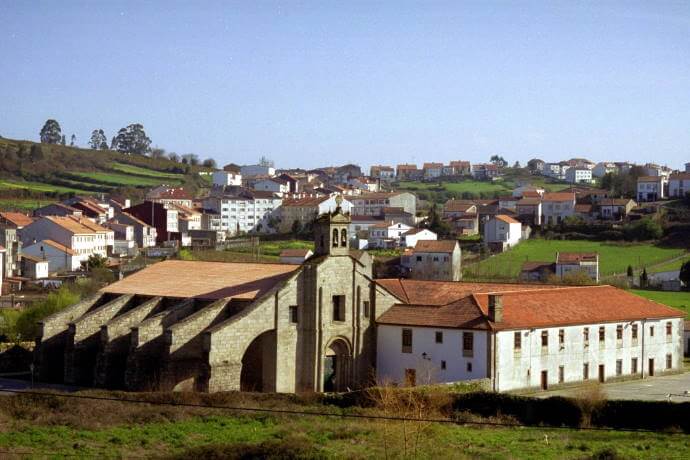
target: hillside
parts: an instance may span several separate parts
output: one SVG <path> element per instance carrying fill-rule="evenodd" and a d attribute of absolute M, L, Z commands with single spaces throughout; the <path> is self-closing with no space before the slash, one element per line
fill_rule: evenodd
<path fill-rule="evenodd" d="M 184 185 L 194 192 L 208 184 L 198 173 L 206 168 L 178 163 L 167 159 L 157 159 L 136 155 L 130 155 L 108 150 L 96 150 L 0 138 L 0 208 L 28 209 L 41 205 L 44 201 L 75 194 L 121 193 L 136 198 L 143 196 L 145 190 L 161 184 Z"/>

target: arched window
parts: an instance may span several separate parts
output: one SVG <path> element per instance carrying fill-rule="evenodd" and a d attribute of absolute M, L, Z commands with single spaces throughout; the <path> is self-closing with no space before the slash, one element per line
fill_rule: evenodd
<path fill-rule="evenodd" d="M 320 248 L 324 248 L 324 236 L 322 233 L 320 236 Z"/>
<path fill-rule="evenodd" d="M 346 229 L 342 229 L 341 232 L 341 247 L 347 247 L 347 231 Z"/>
<path fill-rule="evenodd" d="M 338 247 L 339 238 L 338 231 L 337 229 L 333 229 L 332 243 L 332 247 L 336 248 L 337 247 Z"/>

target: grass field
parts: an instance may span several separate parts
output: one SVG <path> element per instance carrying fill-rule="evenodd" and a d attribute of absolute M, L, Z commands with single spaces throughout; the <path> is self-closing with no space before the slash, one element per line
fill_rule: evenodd
<path fill-rule="evenodd" d="M 486 181 L 480 181 L 469 179 L 457 182 L 450 182 L 442 181 L 442 188 L 449 192 L 460 193 L 472 193 L 477 195 L 483 193 L 490 193 L 509 194 L 512 190 L 518 186 L 518 182 L 527 181 L 535 186 L 539 186 L 550 192 L 559 191 L 570 187 L 570 184 L 564 183 L 556 183 L 546 182 L 543 177 L 533 176 L 527 179 L 520 179 L 520 180 L 509 178 L 492 182 Z M 408 190 L 428 190 L 435 189 L 440 186 L 436 183 L 428 183 L 405 181 L 399 183 L 398 188 Z"/>
<path fill-rule="evenodd" d="M 19 458 L 238 458 L 481 458 L 561 459 L 676 458 L 690 447 L 690 436 L 681 434 L 619 432 L 610 430 L 586 431 L 540 427 L 486 427 L 344 418 L 339 417 L 253 414 L 242 415 L 226 411 L 104 401 L 72 400 L 50 397 L 4 396 L 0 409 L 0 449 L 4 457 Z M 297 405 L 286 397 L 230 394 L 212 397 L 223 405 L 285 409 L 340 414 L 336 407 L 315 404 Z M 377 412 L 361 409 L 348 409 L 345 413 L 364 414 Z M 510 422 L 476 417 L 472 421 Z M 179 395 L 174 399 L 183 401 L 191 395 Z M 168 396 L 160 394 L 154 399 L 164 401 Z M 206 397 L 200 394 L 199 403 Z"/>
<path fill-rule="evenodd" d="M 661 264 L 655 266 L 648 270 L 651 273 L 656 273 L 668 271 L 680 270 L 680 269 L 684 262 L 690 261 L 690 254 L 687 254 L 677 260 L 676 260 Z"/>
<path fill-rule="evenodd" d="M 105 184 L 112 185 L 135 186 L 147 187 L 156 186 L 166 182 L 166 181 L 171 182 L 165 178 L 148 178 L 137 176 L 124 174 L 100 172 L 73 172 L 72 174 L 81 177 L 89 178 Z"/>
<path fill-rule="evenodd" d="M 110 164 L 111 168 L 126 174 L 145 176 L 160 179 L 182 181 L 184 177 L 182 174 L 168 173 L 122 163 L 114 162 Z"/>
<path fill-rule="evenodd" d="M 39 199 L 8 198 L 0 198 L 0 210 L 26 211 L 30 211 L 38 208 L 44 206 L 53 202 L 53 200 Z"/>
<path fill-rule="evenodd" d="M 556 252 L 599 252 L 600 275 L 604 276 L 626 272 L 628 265 L 639 268 L 661 262 L 683 254 L 683 249 L 662 248 L 647 244 L 625 244 L 572 240 L 548 240 L 534 239 L 525 241 L 508 251 L 484 260 L 477 264 L 467 266 L 464 271 L 465 277 L 514 279 L 518 276 L 523 263 L 527 261 L 540 261 L 555 262 Z"/>
<path fill-rule="evenodd" d="M 655 291 L 649 290 L 629 290 L 633 293 L 642 297 L 685 311 L 689 318 L 690 316 L 690 292 L 687 291 L 681 292 Z"/>
<path fill-rule="evenodd" d="M 0 180 L 0 189 L 23 189 L 41 192 L 73 193 L 93 193 L 81 189 L 43 183 L 15 180 Z"/>

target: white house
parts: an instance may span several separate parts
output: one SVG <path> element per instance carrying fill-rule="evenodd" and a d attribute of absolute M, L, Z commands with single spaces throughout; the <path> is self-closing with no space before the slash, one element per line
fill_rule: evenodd
<path fill-rule="evenodd" d="M 81 268 L 82 259 L 74 250 L 52 240 L 43 240 L 26 246 L 22 247 L 22 255 L 32 256 L 39 259 L 48 261 L 49 271 L 52 272 L 75 271 Z"/>
<path fill-rule="evenodd" d="M 459 281 L 461 277 L 461 250 L 457 240 L 419 240 L 413 249 L 407 249 L 401 257 L 401 264 L 409 273 L 409 277 L 419 280 L 428 280 Z"/>
<path fill-rule="evenodd" d="M 380 216 L 384 214 L 384 209 L 393 207 L 400 208 L 405 212 L 416 215 L 416 196 L 408 192 L 380 192 L 376 193 L 367 193 L 352 197 L 352 216 L 366 215 L 371 216 Z"/>
<path fill-rule="evenodd" d="M 48 278 L 49 276 L 49 261 L 41 258 L 24 253 L 22 256 L 22 276 L 34 280 Z"/>
<path fill-rule="evenodd" d="M 565 176 L 566 181 L 573 184 L 588 183 L 592 183 L 592 170 L 588 168 L 584 167 L 572 167 L 567 169 Z"/>
<path fill-rule="evenodd" d="M 661 199 L 666 198 L 666 192 L 665 188 L 667 181 L 665 176 L 642 176 L 637 179 L 637 202 L 655 201 Z"/>
<path fill-rule="evenodd" d="M 669 197 L 676 198 L 680 198 L 685 197 L 686 193 L 690 192 L 690 172 L 686 172 L 684 173 L 680 173 L 672 174 L 669 179 Z"/>
<path fill-rule="evenodd" d="M 242 175 L 240 171 L 239 167 L 228 165 L 222 170 L 218 171 L 214 171 L 212 175 L 212 181 L 214 186 L 218 186 L 222 187 L 227 186 L 242 186 Z"/>
<path fill-rule="evenodd" d="M 274 167 L 266 165 L 244 165 L 246 166 L 241 166 L 240 173 L 243 177 L 249 177 L 266 176 L 271 177 L 275 176 L 276 172 Z"/>
<path fill-rule="evenodd" d="M 255 191 L 243 188 L 235 188 L 227 192 L 213 193 L 203 201 L 203 207 L 220 215 L 220 230 L 232 235 L 242 232 L 274 233 L 278 231 L 277 210 L 283 202 L 281 198 L 270 192 Z"/>
<path fill-rule="evenodd" d="M 401 246 L 404 239 L 403 235 L 413 228 L 412 227 L 401 222 L 389 221 L 391 222 L 383 222 L 369 227 L 368 248 L 395 248 Z"/>
<path fill-rule="evenodd" d="M 546 163 L 544 166 L 544 175 L 559 179 L 560 178 L 562 178 L 561 171 L 561 167 L 560 163 Z"/>
<path fill-rule="evenodd" d="M 313 251 L 309 249 L 285 249 L 281 251 L 280 256 L 280 262 L 286 264 L 294 264 L 298 265 L 303 263 L 307 259 L 313 255 Z"/>
<path fill-rule="evenodd" d="M 574 215 L 575 211 L 576 198 L 574 193 L 566 192 L 554 192 L 552 193 L 545 193 L 542 198 L 542 213 L 543 217 L 542 222 L 546 225 L 555 225 L 559 224 L 567 217 Z"/>
<path fill-rule="evenodd" d="M 511 217 L 504 215 L 497 215 L 488 220 L 484 226 L 484 243 L 495 246 L 501 251 L 516 245 L 520 241 L 522 234 L 522 224 Z"/>
<path fill-rule="evenodd" d="M 681 370 L 683 365 L 683 323 L 684 313 L 610 286 L 562 287 L 542 285 L 435 282 L 391 279 L 376 280 L 390 295 L 392 305 L 377 320 L 377 379 L 381 382 L 423 384 L 488 379 L 494 392 L 534 388 L 548 389 L 552 386 L 597 380 L 601 382 L 622 377 L 643 377 Z"/>
<path fill-rule="evenodd" d="M 25 247 L 40 241 L 51 240 L 74 251 L 76 258 L 81 262 L 86 262 L 90 256 L 97 255 L 107 257 L 114 244 L 114 231 L 101 226 L 85 218 L 77 218 L 70 216 L 51 216 L 40 218 L 22 229 L 21 234 L 22 243 Z"/>
<path fill-rule="evenodd" d="M 253 188 L 259 191 L 271 192 L 277 194 L 281 196 L 284 194 L 289 192 L 289 183 L 285 180 L 277 178 L 272 178 L 270 179 L 265 179 L 255 182 Z"/>
<path fill-rule="evenodd" d="M 391 181 L 395 179 L 395 169 L 392 167 L 384 165 L 372 165 L 370 169 L 370 175 L 372 178 L 379 179 L 382 181 L 387 182 Z"/>
<path fill-rule="evenodd" d="M 437 178 L 441 176 L 443 172 L 443 163 L 428 162 L 423 164 L 423 170 L 424 178 L 429 179 Z"/>
<path fill-rule="evenodd" d="M 566 274 L 574 272 L 584 272 L 595 282 L 599 282 L 599 257 L 598 253 L 571 252 L 557 252 L 555 270 L 556 275 L 562 278 Z"/>
<path fill-rule="evenodd" d="M 592 177 L 602 177 L 610 173 L 617 173 L 618 169 L 615 163 L 609 162 L 598 162 L 592 170 Z"/>
<path fill-rule="evenodd" d="M 421 228 L 414 228 L 409 230 L 403 234 L 403 245 L 406 247 L 411 248 L 415 247 L 418 241 L 430 241 L 437 240 L 437 234 L 429 229 Z"/>
<path fill-rule="evenodd" d="M 512 196 L 518 198 L 526 196 L 526 191 L 530 196 L 533 195 L 540 197 L 545 193 L 545 190 L 546 189 L 528 184 L 527 185 L 517 186 L 512 192 Z"/>

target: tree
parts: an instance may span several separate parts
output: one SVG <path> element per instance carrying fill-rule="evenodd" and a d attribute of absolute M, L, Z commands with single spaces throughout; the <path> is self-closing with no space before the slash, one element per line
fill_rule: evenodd
<path fill-rule="evenodd" d="M 180 157 L 177 153 L 173 152 L 170 152 L 168 155 L 169 160 L 173 161 L 174 162 L 178 162 L 180 161 Z"/>
<path fill-rule="evenodd" d="M 528 170 L 532 172 L 535 172 L 539 170 L 538 165 L 539 165 L 541 161 L 543 164 L 543 161 L 539 159 L 532 159 L 528 161 L 527 166 Z"/>
<path fill-rule="evenodd" d="M 521 165 L 519 161 L 516 161 L 513 166 L 514 169 L 520 169 L 521 167 Z"/>
<path fill-rule="evenodd" d="M 91 137 L 89 144 L 92 149 L 108 149 L 107 143 L 107 139 L 103 130 L 104 129 L 93 129 Z M 105 145 L 105 148 L 102 147 Z"/>
<path fill-rule="evenodd" d="M 50 119 L 45 122 L 43 127 L 40 132 L 40 139 L 41 143 L 54 144 L 58 144 L 63 137 L 61 133 L 61 129 L 59 124 L 55 119 Z"/>
<path fill-rule="evenodd" d="M 162 159 L 166 157 L 166 152 L 164 149 L 160 148 L 152 148 L 150 154 L 151 158 L 158 159 Z"/>
<path fill-rule="evenodd" d="M 450 225 L 446 222 L 442 220 L 440 215 L 437 213 L 436 203 L 434 203 L 431 208 L 429 214 L 427 222 L 428 222 L 428 229 L 434 232 L 440 237 L 446 237 L 450 235 L 451 231 Z"/>
<path fill-rule="evenodd" d="M 628 265 L 627 270 L 627 277 L 629 278 L 633 278 L 634 274 L 633 267 L 630 265 Z"/>
<path fill-rule="evenodd" d="M 182 155 L 182 163 L 194 166 L 199 164 L 199 160 L 197 155 L 192 153 Z"/>
<path fill-rule="evenodd" d="M 494 155 L 490 157 L 490 162 L 494 164 L 498 167 L 501 168 L 505 167 L 508 163 L 507 162 L 502 156 Z"/>
<path fill-rule="evenodd" d="M 648 275 L 646 271 L 646 267 L 645 267 L 640 275 L 640 287 L 647 287 L 648 285 Z"/>
<path fill-rule="evenodd" d="M 301 234 L 303 229 L 300 220 L 296 219 L 292 222 L 291 231 L 292 235 L 297 235 Z"/>
<path fill-rule="evenodd" d="M 62 135 L 61 138 L 60 144 L 64 146 L 66 145 L 66 139 L 65 135 Z"/>
<path fill-rule="evenodd" d="M 209 159 L 204 160 L 202 164 L 205 167 L 216 169 L 217 167 L 216 161 L 214 159 L 210 158 L 207 158 Z"/>
<path fill-rule="evenodd" d="M 92 270 L 96 268 L 104 268 L 106 265 L 107 260 L 105 257 L 101 256 L 98 254 L 93 254 L 88 257 L 87 264 L 88 270 Z"/>
<path fill-rule="evenodd" d="M 121 128 L 118 132 L 113 141 L 111 148 L 120 152 L 140 155 L 144 155 L 149 152 L 150 149 L 151 139 L 147 137 L 142 124 L 129 124 L 126 128 Z"/>
<path fill-rule="evenodd" d="M 76 143 L 76 138 L 75 134 L 72 134 L 70 140 L 70 146 L 74 147 Z"/>
<path fill-rule="evenodd" d="M 685 261 L 681 267 L 679 274 L 679 278 L 685 285 L 686 289 L 690 290 L 690 261 Z"/>
<path fill-rule="evenodd" d="M 657 222 L 649 218 L 643 218 L 643 219 L 627 225 L 623 229 L 627 240 L 658 240 L 663 234 L 663 230 Z"/>

